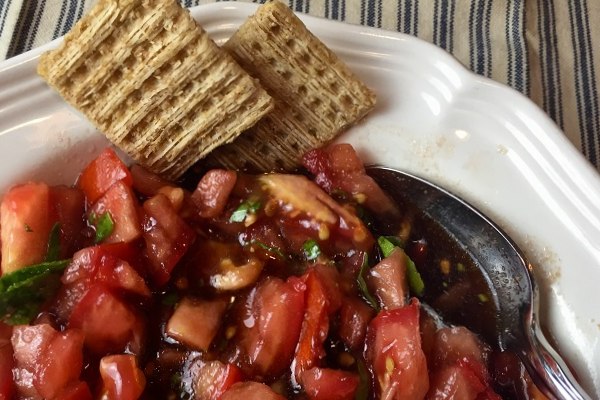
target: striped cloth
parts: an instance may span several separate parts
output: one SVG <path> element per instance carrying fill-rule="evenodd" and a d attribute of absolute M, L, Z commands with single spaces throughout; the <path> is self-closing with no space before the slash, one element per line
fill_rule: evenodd
<path fill-rule="evenodd" d="M 450 52 L 472 71 L 509 85 L 528 96 L 547 112 L 573 143 L 596 168 L 600 169 L 600 116 L 598 90 L 600 79 L 600 54 L 594 54 L 593 49 L 600 49 L 600 0 L 289 0 L 290 6 L 296 11 L 322 17 L 407 33 L 434 43 Z M 95 0 L 0 0 L 0 60 L 14 56 L 65 34 L 76 21 L 91 7 Z M 187 7 L 213 2 L 209 0 L 180 0 Z"/>

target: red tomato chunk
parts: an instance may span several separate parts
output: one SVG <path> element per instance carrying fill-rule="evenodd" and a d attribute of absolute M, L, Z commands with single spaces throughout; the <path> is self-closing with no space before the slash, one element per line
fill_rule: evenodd
<path fill-rule="evenodd" d="M 210 170 L 184 188 L 136 165 L 131 170 L 108 148 L 83 170 L 75 187 L 55 186 L 32 182 L 13 187 L 3 196 L 0 208 L 1 267 L 0 296 L 6 295 L 8 286 L 22 298 L 23 315 L 8 306 L 5 315 L 0 315 L 0 400 L 32 399 L 81 400 L 101 399 L 120 400 L 183 398 L 198 400 L 300 400 L 499 399 L 493 376 L 515 376 L 506 365 L 521 365 L 501 356 L 467 328 L 443 326 L 412 294 L 407 283 L 407 254 L 411 255 L 421 271 L 429 268 L 436 241 L 410 241 L 383 257 L 375 233 L 400 236 L 387 222 L 403 222 L 395 205 L 367 174 L 359 157 L 350 145 L 333 145 L 307 153 L 302 161 L 314 177 L 283 174 L 252 175 L 219 169 Z M 519 390 L 525 394 L 532 383 L 525 378 Z"/>

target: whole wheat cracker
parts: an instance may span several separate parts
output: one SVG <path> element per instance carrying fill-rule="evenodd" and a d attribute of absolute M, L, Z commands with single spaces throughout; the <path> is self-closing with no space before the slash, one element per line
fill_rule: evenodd
<path fill-rule="evenodd" d="M 290 170 L 298 166 L 301 155 L 310 149 L 321 146 L 331 141 L 340 133 L 363 118 L 374 106 L 376 101 L 374 93 L 329 49 L 309 31 L 299 18 L 283 2 L 273 1 L 261 6 L 239 29 L 224 46 L 244 69 L 260 80 L 261 84 L 275 100 L 275 109 L 231 143 L 218 148 L 207 157 L 207 165 L 263 171 L 279 169 Z"/>
<path fill-rule="evenodd" d="M 144 167 L 169 179 L 176 179 L 190 166 L 218 146 L 232 140 L 273 108 L 273 101 L 256 80 L 250 77 L 226 52 L 219 48 L 175 0 L 99 0 L 95 7 L 75 25 L 58 48 L 42 55 L 37 72 L 70 104 L 84 113 L 111 141 Z"/>

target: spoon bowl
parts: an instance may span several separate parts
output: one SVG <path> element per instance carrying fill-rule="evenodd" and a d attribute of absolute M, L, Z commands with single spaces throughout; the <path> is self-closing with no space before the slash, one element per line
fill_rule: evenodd
<path fill-rule="evenodd" d="M 446 242 L 452 243 L 468 256 L 488 286 L 490 297 L 494 310 L 494 340 L 501 351 L 509 351 L 519 356 L 537 387 L 550 399 L 590 399 L 574 378 L 565 363 L 545 338 L 540 328 L 538 316 L 539 294 L 532 272 L 532 267 L 512 240 L 492 221 L 466 202 L 442 188 L 425 180 L 403 172 L 385 167 L 372 166 L 367 168 L 367 172 L 400 207 L 412 207 L 418 210 L 417 218 L 429 220 L 426 230 L 434 229 L 436 237 L 444 237 Z M 461 321 L 460 315 L 449 322 L 470 327 L 469 321 Z"/>

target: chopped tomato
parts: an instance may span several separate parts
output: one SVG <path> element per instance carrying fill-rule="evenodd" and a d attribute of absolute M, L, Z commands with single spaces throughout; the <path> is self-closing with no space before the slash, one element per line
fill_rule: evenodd
<path fill-rule="evenodd" d="M 339 294 L 339 289 L 337 296 L 324 282 L 324 273 L 320 273 L 316 268 L 311 268 L 304 277 L 306 285 L 306 303 L 303 322 L 299 340 L 293 362 L 295 378 L 299 383 L 303 372 L 320 364 L 320 360 L 325 356 L 325 350 L 323 344 L 327 336 L 329 329 L 329 315 L 338 309 L 341 304 Z M 334 302 L 332 299 L 339 300 Z"/>
<path fill-rule="evenodd" d="M 270 387 L 258 382 L 248 381 L 236 383 L 232 386 L 221 396 L 220 400 L 285 400 L 285 397 L 282 396 L 273 391 Z"/>
<path fill-rule="evenodd" d="M 398 215 L 397 207 L 371 177 L 367 175 L 362 161 L 352 146 L 348 144 L 334 144 L 324 148 L 311 150 L 303 156 L 303 164 L 315 177 L 315 182 L 330 194 L 337 190 L 341 190 L 352 195 L 360 203 L 364 203 L 369 209 L 380 214 Z"/>
<path fill-rule="evenodd" d="M 368 282 L 383 309 L 389 310 L 405 306 L 409 292 L 406 276 L 406 255 L 402 249 L 396 248 L 385 258 L 369 270 L 368 278 Z"/>
<path fill-rule="evenodd" d="M 201 362 L 194 376 L 195 381 L 193 385 L 196 400 L 207 400 L 220 399 L 223 394 L 233 385 L 238 382 L 242 381 L 243 377 L 242 371 L 236 366 L 232 364 L 225 364 L 217 360 Z"/>
<path fill-rule="evenodd" d="M 92 400 L 93 398 L 89 387 L 87 383 L 82 381 L 78 381 L 69 385 L 57 394 L 53 400 Z"/>
<path fill-rule="evenodd" d="M 97 201 L 88 212 L 88 220 L 94 224 L 101 219 L 104 214 L 108 213 L 113 223 L 113 227 L 112 232 L 102 241 L 105 243 L 128 242 L 133 241 L 141 236 L 142 232 L 140 221 L 138 214 L 138 202 L 131 188 L 120 181 L 109 188 Z"/>
<path fill-rule="evenodd" d="M 50 190 L 47 184 L 40 183 L 29 183 L 12 188 L 3 198 L 0 206 L 1 246 L 2 261 L 1 261 L 2 273 L 6 274 L 30 265 L 42 262 L 45 258 L 48 250 L 48 242 L 51 229 L 56 219 L 51 215 L 50 200 Z"/>
<path fill-rule="evenodd" d="M 428 397 L 442 400 L 442 395 L 446 393 L 465 396 L 459 398 L 472 399 L 493 398 L 497 396 L 490 387 L 489 382 L 490 378 L 487 368 L 489 349 L 474 333 L 464 327 L 443 327 L 436 332 L 432 355 L 432 385 Z"/>
<path fill-rule="evenodd" d="M 196 299 L 186 297 L 177 304 L 175 311 L 169 320 L 166 326 L 166 334 L 190 347 L 199 350 L 208 351 L 211 344 L 221 325 L 221 320 L 227 307 L 227 300 L 223 299 L 211 300 L 211 301 Z"/>
<path fill-rule="evenodd" d="M 340 310 L 339 329 L 338 333 L 340 337 L 347 346 L 353 350 L 357 350 L 362 347 L 366 333 L 368 324 L 375 315 L 373 308 L 368 305 L 361 299 L 354 297 L 345 297 Z"/>
<path fill-rule="evenodd" d="M 260 220 L 247 227 L 239 236 L 240 242 L 251 249 L 252 253 L 265 260 L 270 259 L 284 261 L 287 250 L 286 245 L 278 229 L 275 225 L 264 220 Z"/>
<path fill-rule="evenodd" d="M 354 399 L 355 393 L 358 387 L 359 382 L 359 378 L 356 374 L 345 371 L 316 367 L 303 372 L 301 377 L 303 389 L 311 400 L 350 400 Z"/>
<path fill-rule="evenodd" d="M 79 331 L 69 329 L 63 332 L 58 332 L 49 325 L 42 324 L 31 326 L 17 326 L 13 328 L 12 342 L 15 364 L 14 374 L 18 392 L 22 397 L 39 397 L 51 399 L 72 382 L 78 380 L 83 364 L 83 355 L 82 351 L 83 337 Z"/>
<path fill-rule="evenodd" d="M 110 187 L 117 182 L 123 182 L 126 186 L 131 187 L 133 181 L 130 173 L 127 167 L 119 158 L 111 148 L 106 148 L 99 156 L 87 165 L 80 175 L 77 183 L 78 187 L 82 189 L 86 196 L 88 204 L 93 204 L 102 196 L 103 196 Z"/>
<path fill-rule="evenodd" d="M 222 213 L 226 207 L 227 201 L 236 183 L 237 177 L 236 172 L 228 170 L 215 169 L 207 172 L 200 180 L 195 190 L 192 195 L 192 199 L 198 208 L 200 216 L 204 218 L 211 218 L 216 217 Z"/>
<path fill-rule="evenodd" d="M 426 398 L 428 400 L 462 399 L 469 400 L 500 400 L 501 398 L 489 387 L 488 383 L 481 379 L 481 375 L 463 361 L 459 361 L 454 365 L 447 365 L 436 372 L 432 375 L 431 386 Z"/>
<path fill-rule="evenodd" d="M 69 327 L 81 329 L 84 335 L 86 347 L 96 354 L 103 354 L 111 352 L 122 352 L 126 350 L 136 353 L 140 352 L 143 332 L 143 322 L 140 315 L 131 307 L 113 293 L 104 285 L 98 282 L 91 286 L 73 310 L 69 322 Z"/>
<path fill-rule="evenodd" d="M 123 243 L 105 244 L 86 248 L 81 250 L 74 255 L 72 261 L 63 274 L 62 281 L 65 285 L 73 284 L 79 282 L 85 282 L 87 286 L 96 281 L 101 282 L 114 289 L 120 289 L 143 296 L 149 296 L 150 292 L 143 279 L 131 265 L 126 260 L 137 262 L 137 250 L 134 246 Z"/>
<path fill-rule="evenodd" d="M 151 268 L 150 273 L 155 283 L 159 286 L 166 284 L 169 279 L 172 270 L 191 245 L 195 239 L 195 233 L 175 211 L 172 206 L 168 198 L 161 193 L 144 202 L 143 208 L 147 215 L 144 224 L 144 239 L 146 243 L 146 254 L 150 263 Z"/>
<path fill-rule="evenodd" d="M 411 304 L 401 308 L 381 311 L 369 324 L 366 341 L 365 358 L 373 375 L 376 393 L 380 398 L 397 400 L 406 399 L 419 399 L 425 396 L 429 387 L 429 380 L 426 359 L 421 347 L 421 340 L 419 330 L 419 302 L 414 299 Z"/>
<path fill-rule="evenodd" d="M 134 189 L 138 192 L 149 197 L 156 195 L 160 189 L 166 186 L 173 186 L 173 183 L 164 179 L 158 175 L 151 172 L 138 164 L 134 164 L 130 170 L 132 176 Z"/>
<path fill-rule="evenodd" d="M 119 354 L 121 355 L 112 355 L 103 357 L 100 361 L 100 374 L 102 378 L 103 386 L 103 392 L 107 393 L 110 400 L 135 400 L 139 398 L 144 390 L 146 382 L 144 374 L 138 367 L 136 357 L 133 355 Z"/>
<path fill-rule="evenodd" d="M 11 342 L 12 331 L 13 331 L 12 327 L 1 322 L 0 323 L 0 400 L 8 400 L 12 399 L 15 391 L 12 369 L 14 365 L 13 356 L 13 350 Z"/>
<path fill-rule="evenodd" d="M 477 363 L 483 366 L 487 365 L 487 361 L 489 349 L 473 332 L 464 327 L 446 327 L 440 329 L 436 332 L 433 353 L 432 368 L 439 368 L 448 365 L 452 365 L 459 361 Z"/>
<path fill-rule="evenodd" d="M 125 243 L 116 243 L 114 244 L 104 244 L 82 249 L 73 256 L 73 260 L 66 269 L 61 279 L 63 284 L 56 297 L 53 308 L 60 320 L 64 322 L 68 321 L 73 310 L 90 287 L 97 282 L 103 284 L 112 289 L 122 292 L 126 292 L 146 297 L 151 294 L 144 280 L 127 261 L 139 263 L 139 252 L 135 246 Z"/>
<path fill-rule="evenodd" d="M 83 245 L 82 231 L 85 227 L 84 215 L 85 203 L 85 198 L 83 192 L 77 188 L 71 188 L 64 186 L 55 186 L 50 188 L 50 203 L 54 206 L 60 225 L 60 258 L 65 259 L 69 257 Z"/>
<path fill-rule="evenodd" d="M 291 277 L 285 282 L 278 278 L 269 277 L 257 285 L 249 294 L 241 324 L 238 326 L 240 350 L 250 363 L 249 370 L 260 376 L 276 376 L 282 373 L 289 365 L 299 336 L 303 318 L 305 284 L 297 278 Z"/>

